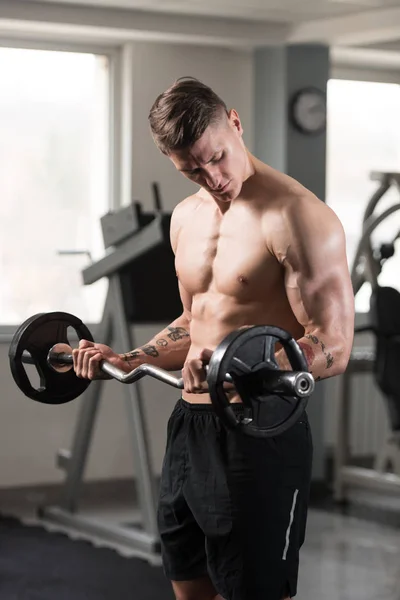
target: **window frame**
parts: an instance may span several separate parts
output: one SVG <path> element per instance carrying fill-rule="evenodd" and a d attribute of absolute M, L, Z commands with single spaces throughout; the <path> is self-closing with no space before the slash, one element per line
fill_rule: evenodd
<path fill-rule="evenodd" d="M 382 83 L 389 83 L 400 84 L 400 52 L 391 50 L 380 49 L 377 47 L 339 47 L 333 46 L 330 50 L 331 69 L 330 78 L 336 79 Z"/>
<path fill-rule="evenodd" d="M 396 84 L 400 85 L 400 69 L 393 69 L 363 68 L 352 65 L 337 65 L 333 64 L 331 68 L 330 79 L 343 80 L 348 80 L 364 82 L 381 83 Z"/>
<path fill-rule="evenodd" d="M 108 136 L 109 141 L 108 156 L 109 182 L 107 195 L 108 197 L 107 210 L 115 210 L 131 199 L 131 170 L 126 167 L 130 164 L 131 156 L 132 132 L 130 126 L 132 122 L 130 112 L 134 108 L 126 102 L 131 98 L 129 93 L 132 82 L 129 73 L 133 73 L 132 60 L 132 43 L 113 44 L 88 42 L 88 43 L 63 40 L 44 39 L 41 35 L 40 38 L 0 38 L 0 48 L 7 48 L 84 53 L 106 56 L 109 62 L 109 106 L 108 121 L 109 125 Z M 0 343 L 10 343 L 17 328 L 21 324 L 11 325 L 5 325 L 0 322 Z M 89 328 L 95 336 L 98 323 L 87 323 Z"/>

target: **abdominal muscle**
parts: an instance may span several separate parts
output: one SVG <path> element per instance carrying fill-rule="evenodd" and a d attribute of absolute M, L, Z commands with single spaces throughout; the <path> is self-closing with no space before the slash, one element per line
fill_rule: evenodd
<path fill-rule="evenodd" d="M 192 309 L 192 317 L 190 328 L 191 345 L 186 359 L 197 358 L 204 349 L 214 350 L 223 339 L 230 333 L 242 327 L 257 325 L 271 325 L 283 328 L 297 339 L 301 337 L 304 331 L 295 318 L 285 295 L 277 302 L 276 294 L 273 301 L 268 307 L 268 301 L 238 305 L 233 298 L 214 297 L 216 294 L 202 294 L 202 300 L 194 298 Z M 189 393 L 184 390 L 182 397 L 189 403 L 212 403 L 209 393 Z M 241 402 L 240 396 L 231 390 L 228 394 L 232 403 Z M 201 310 L 196 310 L 196 305 L 201 305 Z M 278 296 L 282 296 L 282 292 L 278 292 Z"/>

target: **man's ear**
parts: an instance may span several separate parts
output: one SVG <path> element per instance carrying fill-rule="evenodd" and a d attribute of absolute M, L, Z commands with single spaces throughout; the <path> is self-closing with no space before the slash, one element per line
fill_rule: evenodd
<path fill-rule="evenodd" d="M 243 128 L 241 122 L 238 112 L 234 109 L 230 109 L 228 113 L 228 120 L 231 126 L 241 137 L 243 133 Z"/>

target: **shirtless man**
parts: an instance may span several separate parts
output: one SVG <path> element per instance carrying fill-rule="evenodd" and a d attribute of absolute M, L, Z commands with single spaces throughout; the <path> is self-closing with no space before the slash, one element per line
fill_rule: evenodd
<path fill-rule="evenodd" d="M 155 143 L 182 174 L 199 186 L 198 191 L 176 206 L 171 219 L 171 243 L 175 254 L 177 278 L 183 306 L 182 314 L 146 345 L 120 356 L 106 346 L 82 341 L 74 354 L 75 370 L 80 377 L 99 378 L 98 364 L 103 358 L 128 372 L 145 361 L 169 370 L 182 370 L 185 388 L 169 420 L 166 452 L 162 473 L 158 516 L 165 573 L 171 580 L 177 600 L 281 600 L 296 595 L 299 551 L 304 540 L 313 447 L 306 414 L 289 430 L 276 438 L 255 439 L 225 429 L 215 414 L 206 388 L 204 362 L 222 339 L 230 332 L 245 325 L 266 324 L 278 326 L 290 332 L 302 347 L 314 378 L 322 379 L 343 373 L 348 362 L 353 339 L 354 299 L 347 265 L 344 232 L 333 211 L 295 180 L 275 170 L 254 157 L 243 144 L 241 119 L 209 88 L 192 77 L 179 80 L 155 100 L 149 119 Z M 278 350 L 275 357 L 281 368 L 290 368 L 283 352 Z M 232 392 L 234 410 L 242 410 L 240 399 Z"/>

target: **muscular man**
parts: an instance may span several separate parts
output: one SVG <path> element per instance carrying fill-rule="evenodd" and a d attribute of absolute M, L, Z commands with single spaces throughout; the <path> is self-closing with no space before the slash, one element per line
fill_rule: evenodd
<path fill-rule="evenodd" d="M 80 377 L 99 377 L 98 362 L 105 359 L 128 372 L 145 361 L 169 370 L 182 369 L 185 389 L 169 420 L 166 452 L 162 473 L 158 516 L 165 573 L 171 580 L 177 600 L 280 600 L 296 595 L 300 546 L 304 541 L 311 467 L 312 441 L 306 414 L 288 431 L 276 438 L 256 439 L 225 430 L 214 413 L 206 389 L 204 363 L 221 340 L 233 330 L 243 326 L 259 324 L 276 325 L 290 332 L 302 347 L 314 378 L 323 379 L 342 373 L 347 366 L 353 339 L 354 299 L 347 265 L 344 230 L 332 210 L 296 181 L 261 162 L 248 151 L 242 139 L 243 128 L 238 113 L 227 106 L 210 88 L 193 78 L 179 80 L 156 99 L 149 116 L 154 142 L 183 175 L 198 185 L 198 190 L 175 207 L 171 221 L 171 241 L 176 259 L 176 271 L 183 308 L 181 315 L 146 345 L 120 356 L 104 345 L 82 341 L 74 354 L 75 370 Z M 275 355 L 280 368 L 290 368 L 281 349 Z M 230 395 L 236 411 L 241 411 L 243 406 L 234 391 Z"/>

